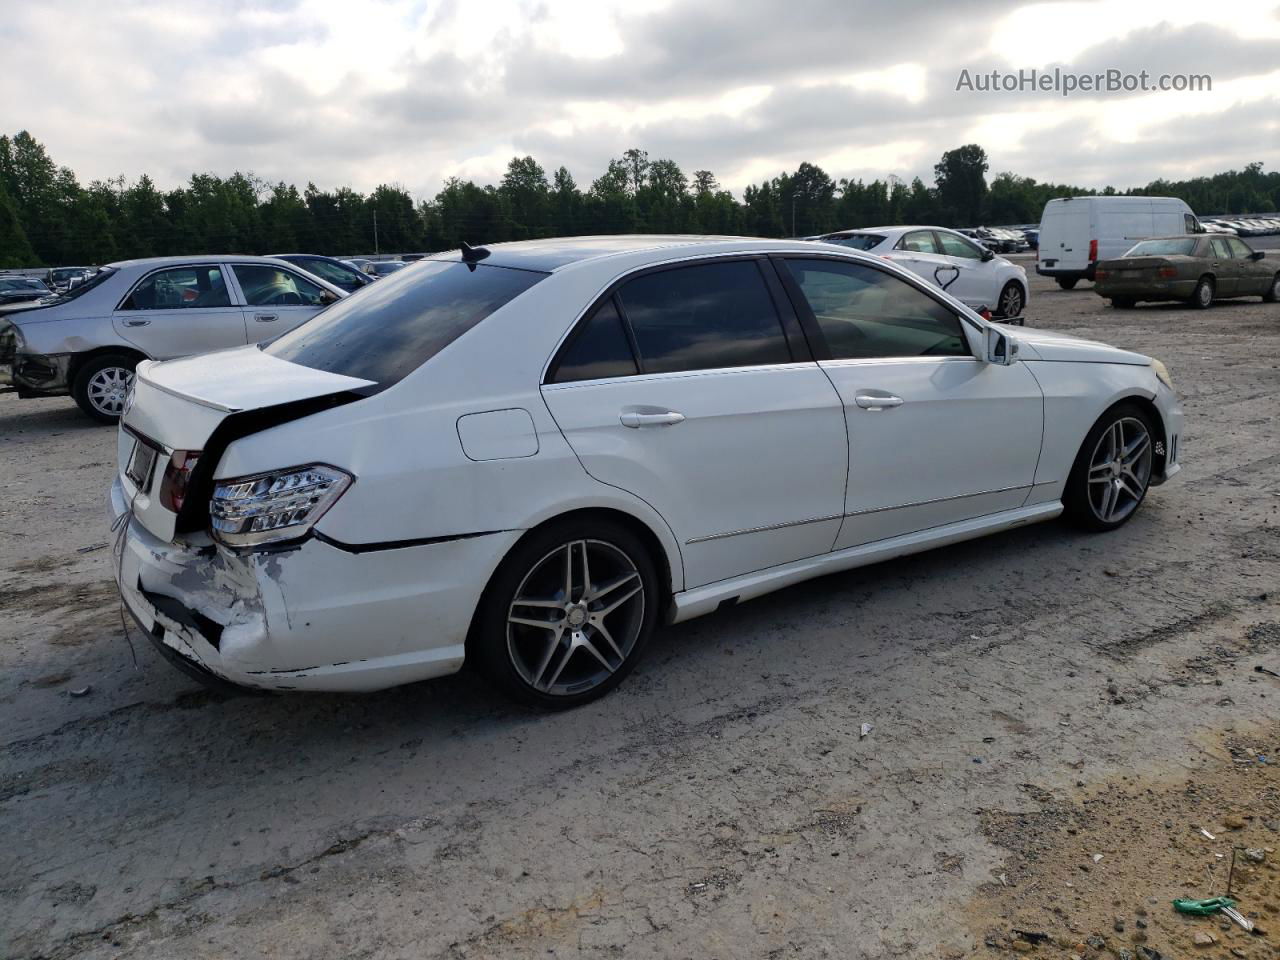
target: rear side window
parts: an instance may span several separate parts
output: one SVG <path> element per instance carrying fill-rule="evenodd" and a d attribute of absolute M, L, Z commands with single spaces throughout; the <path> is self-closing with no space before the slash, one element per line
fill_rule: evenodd
<path fill-rule="evenodd" d="M 341 300 L 306 323 L 263 346 L 265 353 L 308 367 L 373 381 L 384 387 L 399 381 L 484 319 L 546 277 L 545 273 L 456 261 L 422 261 L 363 289 L 359 296 Z"/>
<path fill-rule="evenodd" d="M 972 356 L 957 316 L 945 306 L 899 278 L 859 264 L 822 260 L 788 259 L 784 261 L 809 304 L 834 359 L 861 359 L 897 357 Z"/>
<path fill-rule="evenodd" d="M 553 381 L 558 383 L 636 375 L 638 368 L 621 318 L 611 298 L 598 307 L 594 313 L 575 334 L 558 361 Z"/>
<path fill-rule="evenodd" d="M 196 265 L 157 271 L 149 275 L 139 283 L 121 305 L 121 310 L 160 310 L 213 308 L 232 306 L 221 270 L 217 266 Z"/>
<path fill-rule="evenodd" d="M 1216 237 L 1210 239 L 1211 255 L 1218 258 L 1231 259 L 1231 251 L 1225 239 Z"/>
<path fill-rule="evenodd" d="M 939 251 L 935 244 L 934 237 L 932 231 L 914 231 L 903 235 L 897 245 L 897 249 L 908 251 L 930 253 L 938 253 Z"/>
<path fill-rule="evenodd" d="M 757 263 L 746 259 L 686 266 L 643 275 L 623 285 L 619 296 L 637 344 L 643 373 L 658 373 L 785 363 L 792 360 L 778 314 Z"/>

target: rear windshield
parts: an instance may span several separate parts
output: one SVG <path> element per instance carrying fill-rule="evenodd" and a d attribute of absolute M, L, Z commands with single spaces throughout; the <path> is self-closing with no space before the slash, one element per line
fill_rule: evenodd
<path fill-rule="evenodd" d="M 1192 256 L 1198 240 L 1193 237 L 1142 241 L 1130 249 L 1126 255 L 1131 257 L 1180 255 L 1187 256 Z"/>
<path fill-rule="evenodd" d="M 103 283 L 116 272 L 116 268 L 110 267 L 102 267 L 92 277 L 62 293 L 57 295 L 56 299 L 48 301 L 50 305 L 68 302 L 82 296 Z"/>
<path fill-rule="evenodd" d="M 265 353 L 308 367 L 372 381 L 384 388 L 402 379 L 468 330 L 546 277 L 545 273 L 482 264 L 469 265 L 459 261 L 421 261 L 367 287 L 356 296 L 339 301 L 309 321 L 264 345 Z"/>
<path fill-rule="evenodd" d="M 823 238 L 823 242 L 835 244 L 865 251 L 873 249 L 885 240 L 883 236 L 871 234 L 849 234 L 845 235 L 836 235 Z"/>

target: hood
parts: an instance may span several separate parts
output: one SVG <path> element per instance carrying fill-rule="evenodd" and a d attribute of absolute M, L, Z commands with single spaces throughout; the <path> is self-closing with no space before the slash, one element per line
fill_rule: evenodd
<path fill-rule="evenodd" d="M 144 361 L 137 366 L 132 402 L 121 421 L 118 449 L 120 479 L 135 518 L 153 534 L 169 542 L 178 529 L 185 529 L 187 513 L 207 506 L 207 486 L 227 444 L 239 437 L 313 413 L 374 382 L 304 367 L 263 353 L 256 345 L 164 362 Z M 184 459 L 178 450 L 198 454 L 188 485 L 189 494 L 182 516 L 161 502 L 160 494 L 168 464 Z M 136 443 L 144 443 L 158 451 L 142 493 L 127 475 Z"/>
<path fill-rule="evenodd" d="M 1088 340 L 1050 331 L 1000 325 L 1001 330 L 1014 338 L 1022 346 L 1021 355 L 1023 359 L 1056 362 L 1084 362 L 1124 364 L 1145 366 L 1151 364 L 1151 359 L 1144 355 L 1120 349 L 1101 342 Z"/>

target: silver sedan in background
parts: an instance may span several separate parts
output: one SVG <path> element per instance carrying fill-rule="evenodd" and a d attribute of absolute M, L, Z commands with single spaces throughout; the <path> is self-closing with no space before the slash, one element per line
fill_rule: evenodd
<path fill-rule="evenodd" d="M 0 315 L 0 380 L 7 376 L 20 397 L 70 395 L 90 418 L 113 424 L 120 417 L 137 363 L 145 359 L 164 360 L 249 344 L 286 332 L 345 296 L 345 291 L 284 261 L 252 256 L 216 255 L 143 259 L 109 264 L 85 281 L 54 298 L 21 305 Z"/>

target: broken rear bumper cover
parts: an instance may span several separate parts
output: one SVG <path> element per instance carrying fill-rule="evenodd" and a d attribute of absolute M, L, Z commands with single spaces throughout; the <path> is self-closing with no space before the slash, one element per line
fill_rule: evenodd
<path fill-rule="evenodd" d="M 480 593 L 501 558 L 520 535 L 516 531 L 356 553 L 316 538 L 275 552 L 232 552 L 201 535 L 169 543 L 158 539 L 130 517 L 122 533 L 116 576 L 122 598 L 131 615 L 168 658 L 177 658 L 192 672 L 247 687 L 275 690 L 370 691 L 456 672 L 463 665 L 465 640 Z M 109 514 L 113 522 L 128 511 L 118 478 L 111 491 Z"/>

